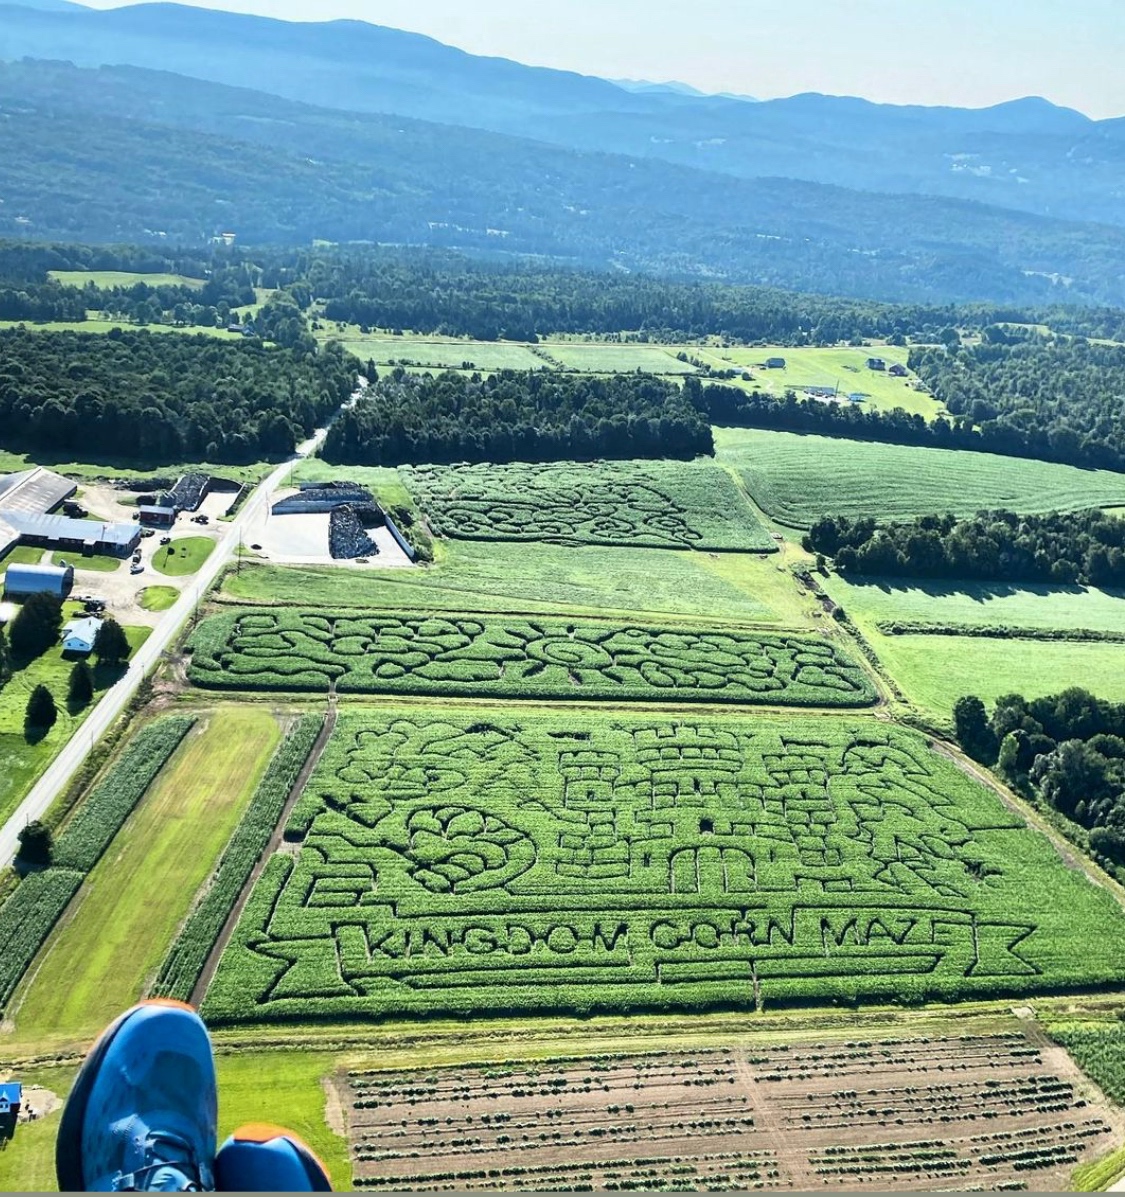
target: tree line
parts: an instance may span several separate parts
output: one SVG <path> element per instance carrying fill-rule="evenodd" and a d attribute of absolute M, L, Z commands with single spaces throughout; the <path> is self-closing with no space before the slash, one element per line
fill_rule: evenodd
<path fill-rule="evenodd" d="M 1125 521 L 1094 508 L 1083 512 L 1024 515 L 1005 510 L 984 511 L 963 519 L 950 514 L 921 516 L 911 521 L 882 524 L 868 517 L 825 516 L 815 522 L 802 540 L 806 550 L 834 558 L 838 570 L 853 575 L 1108 586 L 1125 586 Z"/>
<path fill-rule="evenodd" d="M 127 459 L 157 465 L 189 460 L 236 463 L 285 456 L 327 419 L 355 389 L 358 363 L 334 344 L 317 353 L 267 346 L 255 341 L 222 341 L 210 336 L 168 336 L 140 330 L 114 330 L 102 336 L 70 332 L 35 332 L 17 328 L 0 331 L 0 418 L 6 447 L 60 457 Z"/>
<path fill-rule="evenodd" d="M 325 459 L 337 463 L 383 465 L 418 463 L 537 461 L 603 458 L 691 457 L 714 452 L 710 426 L 677 385 L 651 375 L 582 376 L 504 370 L 488 377 L 447 372 L 434 376 L 409 374 L 399 367 L 373 383 L 355 406 L 345 411 L 330 429 L 323 451 Z"/>
<path fill-rule="evenodd" d="M 978 344 L 912 349 L 908 362 L 957 420 L 972 427 L 1004 453 L 1116 470 L 1125 469 L 1125 426 L 1120 417 L 1125 398 L 1125 345 L 1108 345 L 1077 338 L 1041 334 L 1037 330 L 989 326 Z"/>
<path fill-rule="evenodd" d="M 953 711 L 957 737 L 964 750 L 975 759 L 993 768 L 1014 787 L 1088 832 L 1087 848 L 1112 866 L 1125 866 L 1125 705 L 1100 699 L 1076 686 L 1054 695 L 1029 700 L 1015 693 L 998 698 L 990 716 L 979 697 L 967 696 L 959 699 Z"/>

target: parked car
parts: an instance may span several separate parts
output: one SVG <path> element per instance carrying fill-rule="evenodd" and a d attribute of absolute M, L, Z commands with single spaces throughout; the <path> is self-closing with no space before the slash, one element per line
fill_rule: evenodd
<path fill-rule="evenodd" d="M 136 575 L 144 572 L 144 566 L 139 562 L 134 562 L 130 568 L 130 574 Z"/>
<path fill-rule="evenodd" d="M 160 539 L 160 545 L 163 546 L 170 544 L 172 539 L 170 536 L 165 536 Z"/>
<path fill-rule="evenodd" d="M 155 535 L 154 530 L 150 528 L 145 528 L 141 530 L 140 534 L 142 538 L 149 538 Z"/>

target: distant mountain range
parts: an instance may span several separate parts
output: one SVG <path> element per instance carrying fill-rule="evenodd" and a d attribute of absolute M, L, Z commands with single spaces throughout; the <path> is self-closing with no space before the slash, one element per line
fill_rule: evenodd
<path fill-rule="evenodd" d="M 628 84 L 465 53 L 425 36 L 358 22 L 294 23 L 174 4 L 140 4 L 98 11 L 60 0 L 28 0 L 18 5 L 0 3 L 0 60 L 59 59 L 86 66 L 121 64 L 163 70 L 347 111 L 388 113 L 528 137 L 571 148 L 657 159 L 743 178 L 784 177 L 871 191 L 935 195 L 972 200 L 1065 219 L 1125 224 L 1125 119 L 1098 121 L 1034 97 L 979 110 L 891 106 L 813 93 L 753 104 L 738 98 L 701 95 L 683 84 Z"/>
<path fill-rule="evenodd" d="M 812 94 L 769 103 L 701 96 L 678 84 L 632 85 L 466 54 L 426 37 L 356 22 L 297 24 L 169 4 L 147 4 L 100 12 L 59 0 L 0 5 L 0 236 L 83 241 L 171 240 L 197 246 L 228 230 L 242 243 L 305 244 L 315 241 L 442 245 L 467 250 L 891 300 L 1125 303 L 1125 191 L 1120 185 L 1125 121 L 1098 122 L 1034 98 L 982 110 L 897 108 Z M 1053 164 L 1024 183 L 989 173 L 983 146 L 1017 147 Z M 922 185 L 940 144 L 949 147 L 939 186 Z M 695 137 L 721 129 L 740 130 L 736 136 Z"/>

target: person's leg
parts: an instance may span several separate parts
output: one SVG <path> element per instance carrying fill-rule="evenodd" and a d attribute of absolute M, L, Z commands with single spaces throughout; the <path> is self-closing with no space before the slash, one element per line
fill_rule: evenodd
<path fill-rule="evenodd" d="M 101 1036 L 82 1067 L 64 1109 L 56 1145 L 56 1170 L 61 1191 L 213 1191 L 213 1166 L 216 1144 L 217 1105 L 215 1072 L 209 1035 L 194 1009 L 182 1003 L 157 999 L 139 1004 L 117 1018 Z"/>
<path fill-rule="evenodd" d="M 290 1192 L 331 1192 L 331 1182 L 327 1170 L 303 1141 L 290 1131 L 268 1124 L 249 1124 L 240 1128 L 223 1143 L 215 1160 L 215 1176 L 217 1188 L 222 1191 L 261 1192 L 271 1191 Z"/>

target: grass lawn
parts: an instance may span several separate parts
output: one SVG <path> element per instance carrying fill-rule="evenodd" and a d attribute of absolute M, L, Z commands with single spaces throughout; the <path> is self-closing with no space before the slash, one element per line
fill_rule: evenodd
<path fill-rule="evenodd" d="M 21 1124 L 8 1146 L 0 1150 L 0 1192 L 10 1193 L 27 1192 L 57 1192 L 55 1173 L 55 1141 L 61 1117 L 61 1109 L 32 1122 Z M 40 1086 L 63 1099 L 69 1091 L 77 1071 L 74 1065 L 36 1065 L 18 1069 L 18 1079 L 27 1087 Z"/>
<path fill-rule="evenodd" d="M 104 459 L 100 461 L 72 461 L 54 457 L 41 451 L 33 455 L 21 454 L 0 448 L 0 473 L 17 472 L 41 465 L 67 476 L 87 481 L 127 475 L 131 477 L 178 475 L 194 471 L 209 473 L 240 482 L 258 482 L 276 467 L 276 463 L 260 462 L 249 465 L 239 465 L 193 462 L 157 463 L 132 459 Z"/>
<path fill-rule="evenodd" d="M 229 839 L 280 738 L 279 724 L 267 706 L 218 707 L 187 737 L 85 883 L 67 920 L 53 935 L 48 948 L 13 1003 L 18 1040 L 39 1043 L 50 1037 L 89 1037 L 143 994 L 195 897 Z"/>
<path fill-rule="evenodd" d="M 975 452 L 896 445 L 773 431 L 722 428 L 715 430 L 717 460 L 738 470 L 751 496 L 769 516 L 790 527 L 807 527 L 822 515 L 871 516 L 890 519 L 950 511 L 967 516 L 983 508 L 1007 508 L 1030 513 L 1073 510 L 1125 503 L 1125 478 L 1122 474 Z"/>
<path fill-rule="evenodd" d="M 942 410 L 942 405 L 933 396 L 914 390 L 910 384 L 917 378 L 911 371 L 905 379 L 869 369 L 866 364 L 868 357 L 881 357 L 886 363 L 906 366 L 909 348 L 889 346 L 816 348 L 771 346 L 760 348 L 733 348 L 709 349 L 702 355 L 707 360 L 752 370 L 753 387 L 775 395 L 783 395 L 788 389 L 800 393 L 803 388 L 813 386 L 837 387 L 843 396 L 857 391 L 866 395 L 862 406 L 884 411 L 899 407 L 931 419 Z M 783 357 L 787 363 L 784 369 L 756 368 L 769 357 Z"/>
<path fill-rule="evenodd" d="M 183 537 L 174 540 L 169 545 L 158 548 L 152 558 L 152 566 L 158 572 L 167 576 L 179 577 L 193 574 L 201 567 L 215 547 L 215 541 L 208 537 Z"/>
<path fill-rule="evenodd" d="M 179 597 L 180 591 L 170 586 L 155 585 L 148 587 L 141 591 L 138 597 L 138 602 L 142 608 L 149 611 L 158 612 L 170 609 Z"/>
<path fill-rule="evenodd" d="M 288 481 L 294 487 L 300 482 L 319 482 L 349 480 L 368 488 L 384 506 L 401 505 L 416 511 L 416 505 L 398 470 L 392 467 L 350 466 L 337 466 L 328 464 L 318 457 L 312 457 L 295 464 Z"/>
<path fill-rule="evenodd" d="M 420 610 L 595 614 L 637 617 L 647 614 L 698 616 L 713 621 L 807 622 L 792 579 L 775 557 L 645 549 L 456 541 L 441 544 L 436 565 L 412 570 L 346 571 L 331 567 L 297 568 L 244 564 L 240 573 L 227 573 L 223 593 L 240 600 Z"/>
<path fill-rule="evenodd" d="M 329 1129 L 325 1117 L 326 1095 L 321 1082 L 339 1067 L 340 1060 L 331 1053 L 288 1049 L 217 1056 L 219 1096 L 219 1141 L 241 1124 L 253 1121 L 279 1123 L 293 1130 L 305 1140 L 328 1169 L 337 1191 L 348 1191 L 351 1187 L 351 1166 L 346 1140 Z"/>
<path fill-rule="evenodd" d="M 85 556 L 80 553 L 64 552 L 53 552 L 50 559 L 51 564 L 58 565 L 64 562 L 74 567 L 76 571 L 87 571 L 103 573 L 116 572 L 123 563 L 121 558 L 100 554 Z"/>
<path fill-rule="evenodd" d="M 82 288 L 91 283 L 98 288 L 129 287 L 139 283 L 144 283 L 152 287 L 163 286 L 185 286 L 199 289 L 205 285 L 205 280 L 190 278 L 179 274 L 159 273 L 152 274 L 120 271 L 49 271 L 50 278 L 66 286 Z"/>
<path fill-rule="evenodd" d="M 67 683 L 74 661 L 65 659 L 60 645 L 16 672 L 6 686 L 0 689 L 0 822 L 5 820 L 65 744 L 78 730 L 92 706 L 72 716 L 66 709 Z M 45 684 L 54 696 L 59 714 L 57 723 L 42 740 L 33 744 L 26 740 L 23 731 L 24 712 L 32 689 L 39 683 Z M 125 628 L 133 652 L 151 635 L 151 628 Z M 95 669 L 95 685 L 103 691 L 109 679 L 102 670 Z"/>
<path fill-rule="evenodd" d="M 23 545 L 17 545 L 0 560 L 0 575 L 4 572 L 10 564 L 37 564 L 42 561 L 44 550 L 40 548 Z"/>

